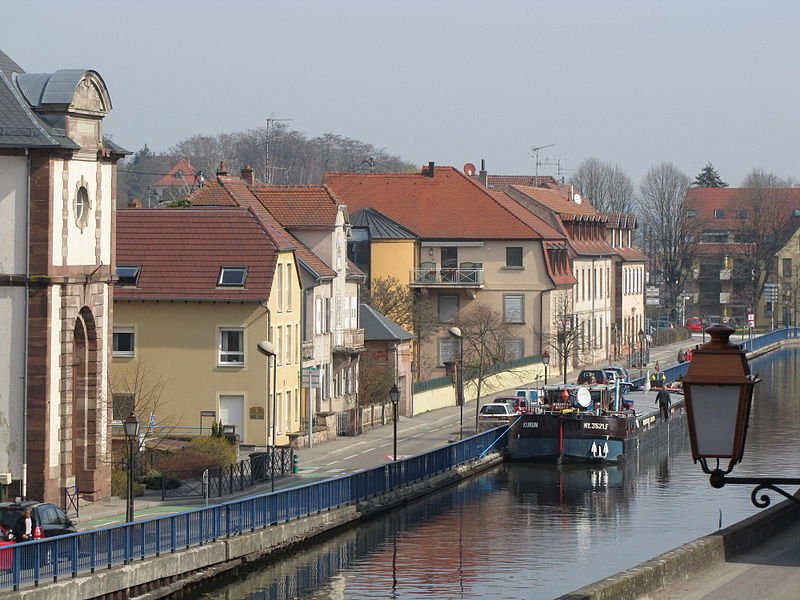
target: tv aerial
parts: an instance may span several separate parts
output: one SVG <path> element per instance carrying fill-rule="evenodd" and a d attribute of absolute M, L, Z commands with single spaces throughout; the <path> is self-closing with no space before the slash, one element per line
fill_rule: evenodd
<path fill-rule="evenodd" d="M 542 164 L 539 159 L 539 151 L 543 149 L 556 146 L 554 144 L 545 145 L 532 148 L 531 152 L 531 156 L 535 158 L 535 174 L 538 178 L 538 167 Z"/>

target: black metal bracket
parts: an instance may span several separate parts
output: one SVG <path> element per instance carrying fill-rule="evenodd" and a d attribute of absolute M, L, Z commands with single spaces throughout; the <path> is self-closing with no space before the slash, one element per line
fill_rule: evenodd
<path fill-rule="evenodd" d="M 702 470 L 710 476 L 710 485 L 718 490 L 727 484 L 736 485 L 754 485 L 755 487 L 751 493 L 751 503 L 758 508 L 767 508 L 771 503 L 771 498 L 764 492 L 772 491 L 795 503 L 800 505 L 800 498 L 778 486 L 800 486 L 800 478 L 762 477 L 734 477 L 728 476 L 735 464 L 732 460 L 726 470 L 719 469 L 719 460 L 715 469 L 709 469 L 705 458 L 700 458 Z"/>

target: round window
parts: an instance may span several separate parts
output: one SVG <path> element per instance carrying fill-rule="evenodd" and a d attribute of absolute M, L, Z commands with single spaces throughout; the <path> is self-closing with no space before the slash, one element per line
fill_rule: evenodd
<path fill-rule="evenodd" d="M 77 226 L 82 230 L 85 226 L 87 222 L 90 206 L 88 192 L 85 186 L 80 186 L 77 191 L 75 198 L 75 218 Z"/>

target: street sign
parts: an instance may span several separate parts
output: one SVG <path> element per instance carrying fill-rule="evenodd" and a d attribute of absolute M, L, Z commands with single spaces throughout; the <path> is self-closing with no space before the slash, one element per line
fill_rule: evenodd
<path fill-rule="evenodd" d="M 321 383 L 321 369 L 315 368 L 307 368 L 302 370 L 302 385 L 305 387 L 319 387 Z"/>
<path fill-rule="evenodd" d="M 651 306 L 649 305 L 660 306 L 660 298 L 656 297 L 654 298 L 650 297 L 646 297 L 646 305 Z"/>
<path fill-rule="evenodd" d="M 656 286 L 647 286 L 645 292 L 646 290 L 646 297 L 649 298 L 658 297 L 659 295 L 659 288 Z"/>

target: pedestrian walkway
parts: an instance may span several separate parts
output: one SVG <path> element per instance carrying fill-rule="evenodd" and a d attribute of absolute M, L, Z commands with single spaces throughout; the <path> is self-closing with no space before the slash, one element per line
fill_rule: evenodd
<path fill-rule="evenodd" d="M 362 468 L 367 468 L 391 460 L 392 452 L 393 429 L 390 422 L 356 437 L 342 437 L 316 444 L 311 448 L 302 448 L 297 451 L 300 457 L 298 473 L 275 480 L 275 489 L 281 489 L 340 475 Z M 407 418 L 401 417 L 398 423 L 398 436 L 416 441 L 416 453 L 442 446 L 459 437 L 459 425 L 447 427 L 460 415 L 459 407 L 452 406 Z M 124 523 L 126 513 L 125 498 L 114 497 L 91 503 L 81 501 L 79 523 L 80 530 Z M 144 496 L 135 499 L 134 506 L 137 519 L 169 515 L 205 506 L 203 498 L 161 500 L 159 492 L 150 491 Z M 696 334 L 693 339 L 650 348 L 650 365 L 659 362 L 662 369 L 676 362 L 678 350 L 694 346 L 702 341 Z M 220 498 L 210 498 L 209 505 L 268 492 L 272 489 L 271 482 L 265 482 L 236 494 Z M 464 433 L 474 433 L 475 402 L 468 402 L 464 408 Z M 482 399 L 482 404 L 496 396 L 508 394 L 508 390 L 494 392 Z M 578 373 L 578 369 L 567 372 L 567 382 L 574 382 Z M 656 391 L 644 395 L 655 402 Z M 344 467 L 345 462 L 356 463 L 357 467 Z M 400 448 L 397 455 L 409 454 Z M 639 376 L 637 368 L 630 376 Z M 522 387 L 534 385 L 530 383 L 517 386 Z M 356 460 L 356 455 L 364 456 L 361 460 Z"/>

